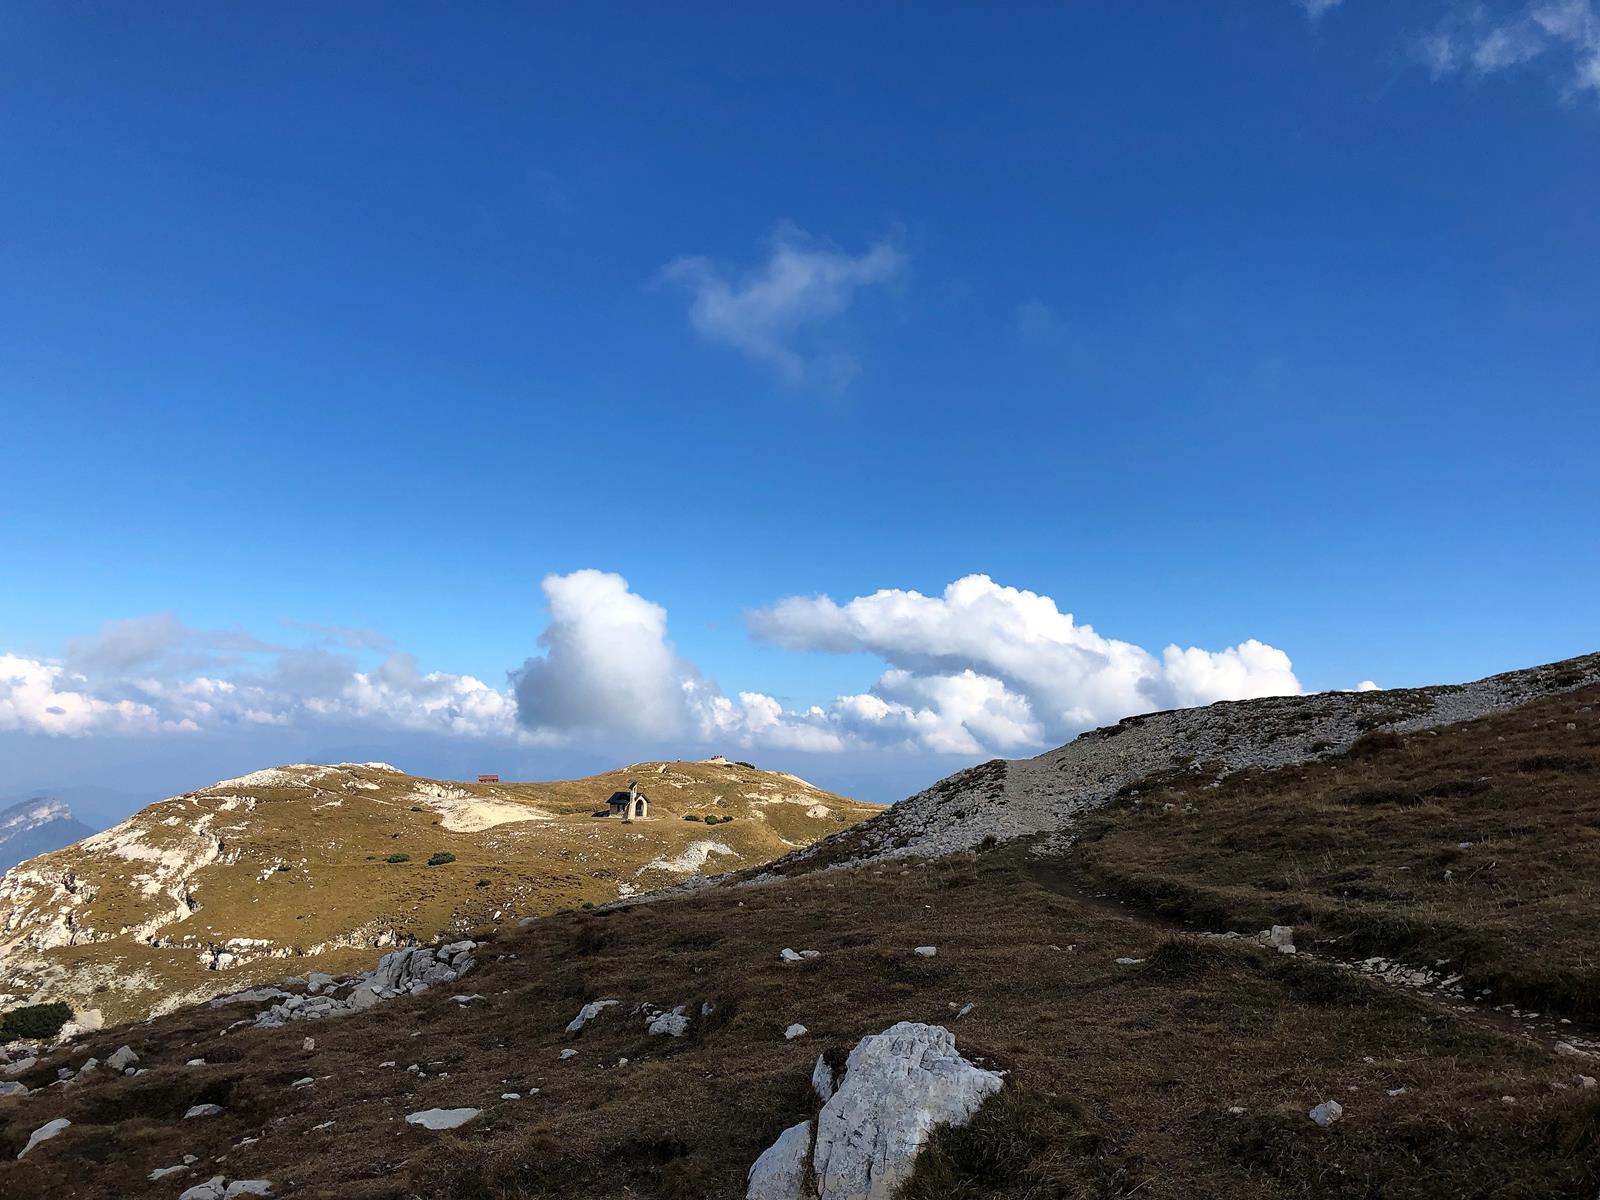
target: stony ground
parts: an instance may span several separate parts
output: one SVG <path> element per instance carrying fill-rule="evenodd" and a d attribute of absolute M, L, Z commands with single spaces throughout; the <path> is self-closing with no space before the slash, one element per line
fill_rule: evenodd
<path fill-rule="evenodd" d="M 802 870 L 479 931 L 469 974 L 338 1019 L 256 1028 L 264 1002 L 185 1011 L 77 1040 L 13 1072 L 28 1094 L 0 1098 L 0 1194 L 15 1198 L 172 1196 L 211 1178 L 269 1181 L 276 1195 L 347 1198 L 742 1197 L 747 1169 L 787 1129 L 816 1114 L 813 1068 L 902 1020 L 944 1025 L 963 1055 L 1005 1081 L 968 1127 L 936 1133 L 901 1198 L 1163 1198 L 1592 1197 L 1600 1186 L 1600 1060 L 1586 981 L 1600 951 L 1593 906 L 1600 813 L 1591 659 L 1465 688 L 1352 701 L 1323 699 L 1135 720 L 1038 760 L 1024 800 L 1006 799 L 1007 767 L 977 768 L 922 802 L 957 812 L 1021 803 L 1045 831 L 1009 842 L 987 832 L 968 850 L 914 857 L 909 824 L 871 861 L 846 866 L 835 839 Z M 1246 750 L 1209 740 L 1161 757 L 1141 734 L 1154 721 L 1221 731 L 1252 713 L 1272 719 L 1273 736 L 1245 729 Z M 124 1043 L 139 1061 L 61 1081 L 91 1056 L 104 1062 Z M 1432 989 L 1410 986 L 1411 972 L 1461 967 L 1459 979 Z M 1478 997 L 1489 961 L 1470 958 L 1499 947 L 1491 996 Z M 1516 990 L 1544 986 L 1535 1027 Z M 15 1161 L 32 1135 L 55 1121 L 72 1122 Z M 1040 779 L 1073 778 L 1045 800 Z M 1417 863 L 1437 875 L 1411 886 Z"/>
<path fill-rule="evenodd" d="M 844 862 L 900 857 L 927 857 L 970 848 L 991 837 L 1001 840 L 1044 832 L 1070 831 L 1082 814 L 1098 808 L 1131 782 L 1176 770 L 1192 772 L 1207 782 L 1232 772 L 1305 763 L 1346 751 L 1361 735 L 1380 730 L 1410 731 L 1441 726 L 1503 711 L 1542 696 L 1600 682 L 1600 653 L 1464 684 L 1372 692 L 1334 692 L 1214 704 L 1206 707 L 1134 716 L 1028 760 L 995 760 L 950 777 L 897 804 L 873 820 L 782 859 L 773 870 L 786 874 Z"/>
<path fill-rule="evenodd" d="M 305 765 L 264 770 L 151 805 L 112 830 L 18 866 L 0 879 L 0 1004 L 61 1000 L 113 1020 L 138 1017 L 293 973 L 364 970 L 388 946 L 458 936 L 467 929 L 652 889 L 697 873 L 763 862 L 876 813 L 880 808 L 831 795 L 790 776 L 716 761 L 638 764 L 584 780 L 533 784 L 476 784 L 416 778 L 381 764 Z M 649 820 L 630 823 L 593 817 L 611 794 L 636 778 L 654 803 Z M 429 866 L 435 853 L 454 859 Z"/>

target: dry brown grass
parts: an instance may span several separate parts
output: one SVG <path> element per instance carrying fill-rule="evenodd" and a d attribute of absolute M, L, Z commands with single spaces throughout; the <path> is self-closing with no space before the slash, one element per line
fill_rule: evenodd
<path fill-rule="evenodd" d="M 20 948 L 9 961 L 20 978 L 39 981 L 36 998 L 101 1009 L 108 1021 L 143 1017 L 165 996 L 185 993 L 206 996 L 312 970 L 346 973 L 371 966 L 380 937 L 429 942 L 502 919 L 615 900 L 623 884 L 642 889 L 665 887 L 685 877 L 647 864 L 679 855 L 696 840 L 710 840 L 732 852 L 709 860 L 707 873 L 763 862 L 879 812 L 880 807 L 801 787 L 783 776 L 734 764 L 678 762 L 636 765 L 580 780 L 543 783 L 448 784 L 471 797 L 518 805 L 550 819 L 517 821 L 482 829 L 451 829 L 445 816 L 414 791 L 433 782 L 359 767 L 307 786 L 247 786 L 252 809 L 220 808 L 233 788 L 148 808 L 140 818 L 153 844 L 182 837 L 206 813 L 229 855 L 192 873 L 188 884 L 199 908 L 157 930 L 158 946 L 130 936 L 85 939 L 36 953 Z M 78 846 L 36 859 L 29 866 L 54 877 L 68 870 L 93 897 L 75 910 L 78 927 L 110 933 L 136 926 L 174 904 L 166 893 L 152 894 L 137 881 L 149 864 Z M 290 953 L 291 961 L 267 957 L 220 973 L 206 968 L 199 951 L 232 938 L 264 939 Z M 650 820 L 631 823 L 592 817 L 610 794 L 636 778 L 653 801 Z M 55 919 L 61 898 L 41 887 L 40 918 Z M 762 796 L 801 795 L 827 811 L 809 816 L 810 804 L 762 800 Z M 680 819 L 688 812 L 729 818 L 710 828 Z M 454 859 L 431 867 L 427 860 L 441 853 Z M 361 788 L 340 788 L 340 780 L 360 781 Z M 173 812 L 178 824 L 161 824 Z"/>
<path fill-rule="evenodd" d="M 1310 926 L 1307 937 L 1338 953 L 1396 957 L 1424 963 L 1447 958 L 1473 989 L 1489 988 L 1497 999 L 1591 1020 L 1600 1019 L 1600 711 L 1600 688 L 1545 699 L 1507 713 L 1426 733 L 1370 735 L 1346 754 L 1301 768 L 1242 773 L 1209 787 L 1203 774 L 1134 790 L 1087 822 L 1079 846 L 1065 861 L 1081 881 L 1200 927 L 1251 932 L 1274 922 Z"/>
<path fill-rule="evenodd" d="M 972 1015 L 952 1024 L 964 1052 L 1008 1072 L 1006 1089 L 969 1130 L 938 1136 L 907 1195 L 936 1197 L 1378 1197 L 1591 1195 L 1595 1187 L 1596 1094 L 1558 1088 L 1573 1072 L 1535 1046 L 1465 1026 L 1416 1000 L 1365 984 L 1326 993 L 1295 964 L 1247 946 L 1174 941 L 1145 926 L 1035 885 L 1018 845 L 933 863 L 899 863 L 594 913 L 564 912 L 483 947 L 481 968 L 461 985 L 486 997 L 467 1010 L 432 992 L 336 1022 L 218 1035 L 234 1012 L 193 1011 L 94 1037 L 76 1055 L 132 1044 L 151 1071 L 0 1102 L 0 1192 L 10 1200 L 176 1195 L 185 1185 L 143 1182 L 149 1170 L 200 1154 L 193 1181 L 217 1173 L 274 1179 L 281 1195 L 371 1200 L 742 1196 L 746 1167 L 784 1128 L 815 1109 L 807 1086 L 813 1060 L 905 1018 L 951 1024 L 951 1005 L 974 1003 Z M 681 1039 L 650 1038 L 630 1007 L 643 1002 L 716 1006 Z M 481 1106 L 483 1115 L 457 1133 L 432 1134 L 404 1125 L 402 1115 L 427 1106 Z M 30 1130 L 59 1115 L 77 1124 L 20 1163 L 10 1161 Z M 575 1038 L 561 1032 L 582 1003 L 603 996 L 623 1000 Z M 1324 1132 L 1304 1116 L 1313 1104 L 1333 1097 L 1347 1106 L 1347 1120 Z M 179 1121 L 186 1107 L 211 1100 L 229 1111 L 211 1121 Z M 783 946 L 823 951 L 804 965 L 779 962 Z M 30 1083 L 51 1080 L 59 1056 L 34 1069 Z M 790 1043 L 781 1031 L 796 1020 L 812 1033 Z M 910 954 L 924 942 L 939 946 L 933 960 Z M 307 1073 L 319 1080 L 310 1090 L 288 1086 Z"/>

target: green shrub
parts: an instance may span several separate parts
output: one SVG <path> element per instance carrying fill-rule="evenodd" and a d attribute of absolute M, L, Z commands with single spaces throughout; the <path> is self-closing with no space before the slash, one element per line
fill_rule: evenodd
<path fill-rule="evenodd" d="M 486 879 L 479 879 L 476 884 L 476 887 L 481 888 L 485 888 L 491 886 L 491 880 L 484 878 Z"/>
<path fill-rule="evenodd" d="M 403 853 L 396 853 L 388 856 L 385 861 L 389 863 L 402 863 L 410 861 L 410 855 Z"/>
<path fill-rule="evenodd" d="M 43 1039 L 55 1036 L 66 1022 L 73 1018 L 73 1010 L 64 1003 L 55 1002 L 23 1006 L 10 1010 L 0 1020 L 0 1041 L 9 1041 L 23 1039 Z"/>
<path fill-rule="evenodd" d="M 683 818 L 684 821 L 698 822 L 702 821 L 702 817 L 699 814 L 685 814 Z"/>
<path fill-rule="evenodd" d="M 444 865 L 455 861 L 456 857 L 452 852 L 442 851 L 431 855 L 427 861 L 427 865 L 431 866 Z"/>

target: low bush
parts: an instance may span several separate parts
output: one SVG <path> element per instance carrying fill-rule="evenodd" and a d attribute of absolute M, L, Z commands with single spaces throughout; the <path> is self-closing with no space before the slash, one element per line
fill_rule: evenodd
<path fill-rule="evenodd" d="M 702 821 L 702 817 L 699 814 L 685 814 L 683 818 L 684 821 L 698 822 Z"/>
<path fill-rule="evenodd" d="M 410 855 L 403 853 L 396 853 L 388 856 L 385 861 L 392 864 L 402 863 L 410 861 Z"/>
<path fill-rule="evenodd" d="M 34 1040 L 54 1037 L 73 1016 L 73 1010 L 64 1003 L 55 1002 L 22 1006 L 11 1010 L 0 1018 L 0 1041 L 27 1039 Z"/>
<path fill-rule="evenodd" d="M 427 865 L 431 866 L 444 865 L 455 861 L 456 857 L 452 852 L 442 851 L 431 855 L 427 861 Z"/>

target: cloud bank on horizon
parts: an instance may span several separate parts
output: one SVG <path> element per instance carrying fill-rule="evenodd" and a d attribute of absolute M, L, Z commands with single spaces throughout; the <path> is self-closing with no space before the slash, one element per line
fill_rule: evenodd
<path fill-rule="evenodd" d="M 622 575 L 587 568 L 543 579 L 549 618 L 536 654 L 508 674 L 509 687 L 498 688 L 469 675 L 421 671 L 413 657 L 365 631 L 299 626 L 316 637 L 302 646 L 265 642 L 241 631 L 197 631 L 169 612 L 113 622 L 91 637 L 72 640 L 60 661 L 0 653 L 0 730 L 66 737 L 192 735 L 228 728 L 325 725 L 554 746 L 599 739 L 630 739 L 659 744 L 725 744 L 824 753 L 861 749 L 910 750 L 941 754 L 1017 753 L 1059 743 L 1085 728 L 1154 709 L 1302 691 L 1287 653 L 1254 639 L 1217 651 L 1169 645 L 1158 656 L 1134 644 L 1103 636 L 1046 597 L 970 574 L 935 596 L 889 588 L 839 603 L 826 596 L 792 597 L 747 614 L 750 631 L 760 640 L 797 653 L 869 654 L 884 664 L 871 688 L 798 710 L 754 689 L 729 695 L 676 652 L 669 638 L 666 609 L 633 591 Z"/>

